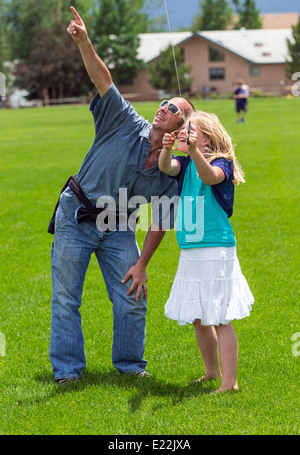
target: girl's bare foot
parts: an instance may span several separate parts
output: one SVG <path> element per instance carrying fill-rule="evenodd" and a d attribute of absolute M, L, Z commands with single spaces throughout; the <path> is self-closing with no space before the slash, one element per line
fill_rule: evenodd
<path fill-rule="evenodd" d="M 238 386 L 236 383 L 234 386 L 230 387 L 222 386 L 221 384 L 221 387 L 212 393 L 215 394 L 226 392 L 233 391 L 238 392 L 239 390 Z"/>
<path fill-rule="evenodd" d="M 207 381 L 217 380 L 217 379 L 221 377 L 221 375 L 211 375 L 205 374 L 205 375 L 198 379 L 193 382 L 197 383 Z"/>

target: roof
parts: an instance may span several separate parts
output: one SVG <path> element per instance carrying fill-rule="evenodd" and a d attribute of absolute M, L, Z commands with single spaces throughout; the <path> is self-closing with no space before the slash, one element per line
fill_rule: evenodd
<path fill-rule="evenodd" d="M 286 40 L 292 38 L 292 33 L 291 29 L 250 29 L 252 30 L 242 29 L 238 30 L 212 31 L 199 33 L 201 36 L 240 56 L 250 62 L 258 64 L 275 63 L 285 63 L 288 56 L 288 50 Z"/>
<path fill-rule="evenodd" d="M 142 59 L 145 63 L 149 63 L 152 60 L 156 58 L 160 55 L 161 51 L 165 50 L 170 44 L 176 46 L 181 43 L 193 36 L 193 32 L 188 31 L 186 32 L 175 32 L 169 33 L 165 32 L 161 33 L 143 33 L 139 35 L 140 41 L 140 46 L 138 52 L 138 58 Z"/>
<path fill-rule="evenodd" d="M 161 51 L 167 48 L 170 43 L 175 47 L 190 39 L 194 36 L 198 36 L 211 42 L 247 60 L 248 62 L 256 64 L 281 63 L 285 63 L 288 57 L 287 38 L 292 39 L 292 29 L 265 29 L 253 30 L 241 29 L 239 30 L 227 30 L 198 32 L 194 33 L 190 32 L 160 33 L 156 33 L 140 34 L 140 46 L 138 55 L 146 64 L 158 57 Z"/>

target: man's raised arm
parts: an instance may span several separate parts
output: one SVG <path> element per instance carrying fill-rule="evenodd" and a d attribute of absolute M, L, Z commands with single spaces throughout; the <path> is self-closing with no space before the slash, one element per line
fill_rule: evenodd
<path fill-rule="evenodd" d="M 76 10 L 72 5 L 70 8 L 74 15 L 75 20 L 71 20 L 69 27 L 67 29 L 73 40 L 77 43 L 84 62 L 85 66 L 90 78 L 102 97 L 112 85 L 112 79 L 109 71 L 105 64 L 99 57 L 95 51 L 91 42 L 89 39 L 85 24 Z"/>

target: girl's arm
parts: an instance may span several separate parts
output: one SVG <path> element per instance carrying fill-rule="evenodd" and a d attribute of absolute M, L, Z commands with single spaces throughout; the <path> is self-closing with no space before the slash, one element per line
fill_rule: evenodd
<path fill-rule="evenodd" d="M 159 169 L 168 175 L 172 176 L 176 176 L 180 173 L 181 166 L 178 160 L 172 158 L 172 147 L 174 143 L 175 139 L 175 134 L 173 133 L 170 134 L 166 133 L 163 138 L 163 148 L 160 154 L 159 159 Z"/>
<path fill-rule="evenodd" d="M 197 133 L 195 130 L 191 130 L 189 140 L 190 144 L 189 147 L 190 156 L 193 160 L 195 164 L 198 174 L 203 183 L 210 186 L 220 183 L 227 177 L 224 172 L 219 166 L 212 166 L 205 158 L 197 146 Z M 208 145 L 208 140 L 206 143 L 204 138 L 203 146 Z"/>

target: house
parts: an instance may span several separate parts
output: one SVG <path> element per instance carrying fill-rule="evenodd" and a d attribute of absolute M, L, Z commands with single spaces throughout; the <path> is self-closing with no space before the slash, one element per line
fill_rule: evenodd
<path fill-rule="evenodd" d="M 264 13 L 260 15 L 262 22 L 262 28 L 266 29 L 289 28 L 296 25 L 298 21 L 299 17 L 299 14 L 295 12 L 291 12 L 287 13 Z"/>
<path fill-rule="evenodd" d="M 219 94 L 231 94 L 238 78 L 243 78 L 249 86 L 252 92 L 257 91 L 272 95 L 280 95 L 284 86 L 290 82 L 286 79 L 285 63 L 288 58 L 287 38 L 292 39 L 292 32 L 290 28 L 284 29 L 265 29 L 253 30 L 247 29 L 195 32 L 153 33 L 140 35 L 140 45 L 138 55 L 147 65 L 151 64 L 170 43 L 175 47 L 180 48 L 184 56 L 184 63 L 192 68 L 190 75 L 193 80 L 191 88 L 191 94 L 202 94 L 206 90 L 213 90 Z M 148 82 L 147 70 L 143 69 L 130 84 L 119 86 L 119 90 L 128 100 L 157 100 L 160 96 L 159 91 L 151 87 Z"/>
<path fill-rule="evenodd" d="M 260 17 L 262 24 L 262 28 L 265 29 L 291 28 L 297 24 L 299 17 L 299 13 L 295 12 L 289 12 L 287 13 L 260 13 Z M 227 28 L 233 29 L 237 23 L 239 19 L 239 15 L 234 15 L 233 19 L 233 23 Z"/>

